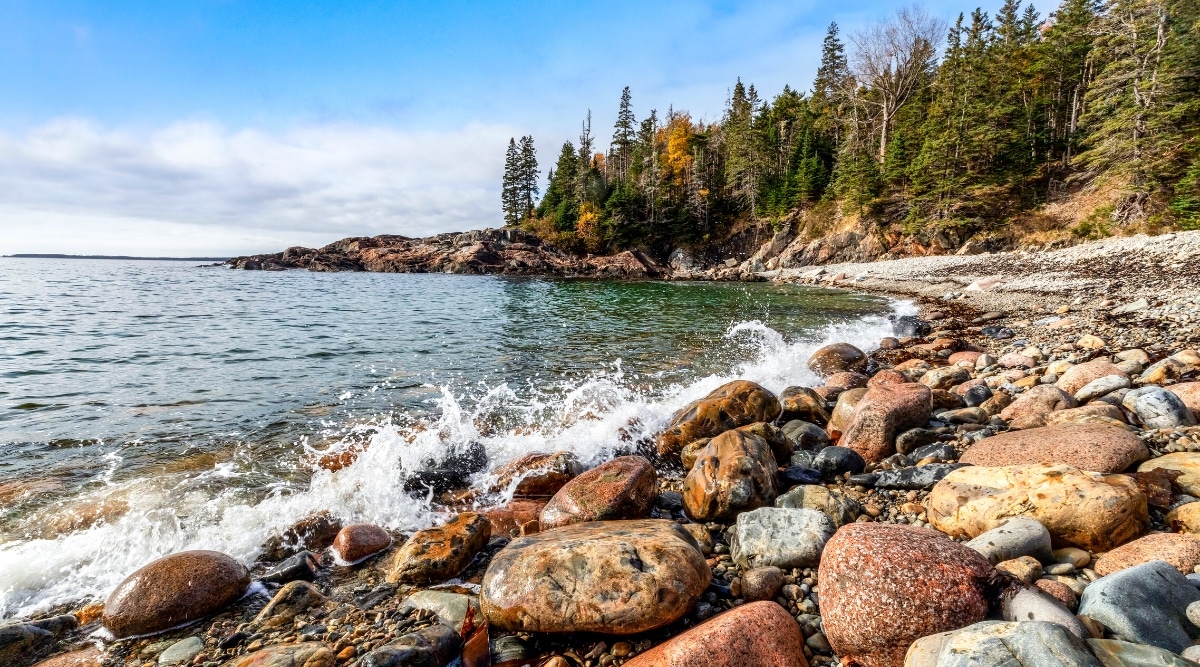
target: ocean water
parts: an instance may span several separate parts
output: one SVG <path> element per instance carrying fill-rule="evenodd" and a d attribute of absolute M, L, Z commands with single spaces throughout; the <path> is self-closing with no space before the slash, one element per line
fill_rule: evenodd
<path fill-rule="evenodd" d="M 627 451 L 662 428 L 678 408 L 731 379 L 750 378 L 773 390 L 816 381 L 803 362 L 822 343 L 845 340 L 869 350 L 893 330 L 893 318 L 913 312 L 911 304 L 841 291 L 769 284 L 588 281 L 469 276 L 242 272 L 181 262 L 28 259 L 0 259 L 0 618 L 27 615 L 90 598 L 103 598 L 125 575 L 154 558 L 184 549 L 217 549 L 251 563 L 269 535 L 316 511 L 327 510 L 347 521 L 371 521 L 402 532 L 432 525 L 443 517 L 428 490 L 404 484 L 420 469 L 467 450 L 486 451 L 487 465 L 474 478 L 482 484 L 493 469 L 530 451 L 571 450 L 587 465 Z M 356 451 L 354 463 L 333 473 L 315 464 L 322 454 Z"/>

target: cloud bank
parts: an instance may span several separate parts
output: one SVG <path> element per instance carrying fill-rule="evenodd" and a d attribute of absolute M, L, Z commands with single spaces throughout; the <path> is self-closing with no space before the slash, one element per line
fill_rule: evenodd
<path fill-rule="evenodd" d="M 230 130 L 212 122 L 188 121 L 149 131 L 105 128 L 86 120 L 64 117 L 15 135 L 0 133 L 0 253 L 47 252 L 122 254 L 219 255 L 269 251 L 297 244 L 320 245 L 345 236 L 390 233 L 418 236 L 501 224 L 498 189 L 504 150 L 513 128 L 473 123 L 454 131 L 414 132 L 350 124 L 312 125 L 273 133 L 255 129 Z"/>

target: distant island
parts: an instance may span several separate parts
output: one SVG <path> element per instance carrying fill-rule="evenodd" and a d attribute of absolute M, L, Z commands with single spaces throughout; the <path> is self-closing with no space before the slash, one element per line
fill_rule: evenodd
<path fill-rule="evenodd" d="M 156 257 L 97 255 L 80 255 L 49 253 L 21 253 L 1 256 L 7 258 L 42 258 L 65 259 L 89 259 L 112 260 L 148 260 L 171 261 L 202 261 L 223 262 L 229 259 L 228 257 Z"/>

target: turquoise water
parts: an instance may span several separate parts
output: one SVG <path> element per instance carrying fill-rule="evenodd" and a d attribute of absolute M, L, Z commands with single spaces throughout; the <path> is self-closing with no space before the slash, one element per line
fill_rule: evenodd
<path fill-rule="evenodd" d="M 848 340 L 869 347 L 892 330 L 888 317 L 907 306 L 849 292 L 767 284 L 573 281 L 472 276 L 242 272 L 177 262 L 0 259 L 0 490 L 0 615 L 25 614 L 58 602 L 105 594 L 121 577 L 150 559 L 184 548 L 216 548 L 250 561 L 267 535 L 317 509 L 406 531 L 438 520 L 427 496 L 402 488 L 411 471 L 468 447 L 484 447 L 490 469 L 531 450 L 568 449 L 595 463 L 662 427 L 675 409 L 732 377 L 750 377 L 775 390 L 812 380 L 802 362 L 823 340 Z M 321 452 L 366 449 L 352 466 L 332 473 L 312 465 Z"/>

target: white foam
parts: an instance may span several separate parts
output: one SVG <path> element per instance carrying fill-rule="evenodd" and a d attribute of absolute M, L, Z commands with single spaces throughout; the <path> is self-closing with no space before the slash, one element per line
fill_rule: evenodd
<path fill-rule="evenodd" d="M 431 507 L 430 494 L 418 498 L 404 490 L 404 477 L 430 460 L 439 461 L 477 441 L 485 446 L 490 468 L 479 476 L 481 483 L 496 467 L 532 451 L 570 450 L 586 465 L 595 465 L 660 430 L 680 407 L 732 379 L 750 379 L 777 393 L 789 385 L 816 385 L 817 379 L 804 365 L 811 353 L 826 343 L 844 341 L 869 351 L 893 331 L 888 317 L 870 317 L 831 326 L 792 341 L 759 321 L 739 323 L 726 332 L 724 345 L 745 348 L 748 360 L 721 373 L 651 390 L 643 379 L 629 377 L 617 360 L 610 369 L 576 380 L 519 391 L 505 385 L 486 387 L 468 401 L 443 388 L 430 417 L 401 425 L 388 421 L 350 426 L 341 446 L 366 441 L 370 443 L 352 464 L 336 472 L 317 469 L 306 488 L 297 490 L 280 483 L 264 498 L 250 500 L 235 482 L 240 473 L 225 464 L 198 474 L 148 478 L 126 483 L 109 483 L 105 489 L 72 500 L 77 503 L 120 497 L 130 509 L 113 519 L 52 538 L 11 541 L 0 547 L 0 617 L 29 615 L 61 603 L 104 597 L 128 574 L 155 558 L 186 549 L 214 549 L 251 563 L 256 558 L 266 537 L 317 511 L 327 510 L 347 522 L 371 522 L 396 531 L 411 531 L 434 524 L 443 518 Z M 894 315 L 915 314 L 913 304 L 895 303 Z M 110 466 L 120 465 L 119 455 L 108 456 Z"/>

